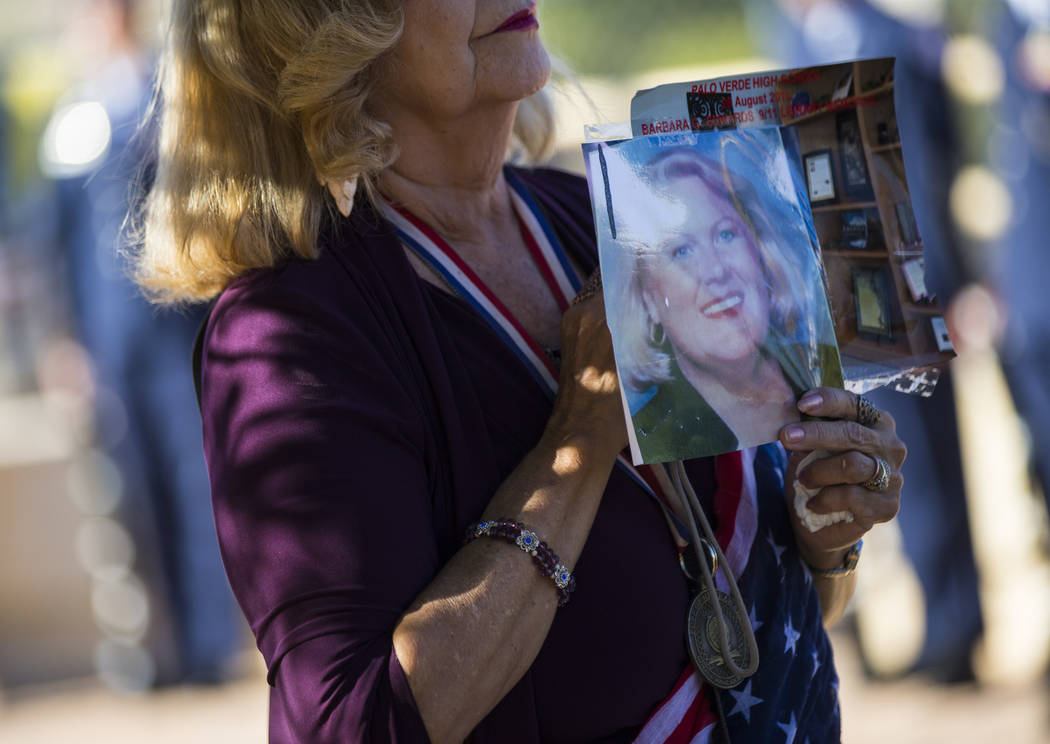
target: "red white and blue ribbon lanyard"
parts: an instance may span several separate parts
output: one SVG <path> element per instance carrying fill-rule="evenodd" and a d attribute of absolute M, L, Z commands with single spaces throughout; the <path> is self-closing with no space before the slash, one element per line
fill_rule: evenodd
<path fill-rule="evenodd" d="M 547 355 L 513 315 L 445 240 L 421 220 L 406 210 L 379 199 L 379 208 L 383 215 L 395 228 L 401 241 L 438 274 L 471 306 L 520 358 L 550 400 L 554 399 L 558 385 L 558 372 Z M 510 171 L 504 171 L 523 238 L 536 265 L 563 312 L 567 309 L 582 285 L 556 235 L 524 186 Z M 653 470 L 645 466 L 637 469 L 622 452 L 617 459 L 617 465 L 660 505 L 672 529 L 672 534 L 681 549 L 690 542 L 690 533 L 668 502 Z"/>

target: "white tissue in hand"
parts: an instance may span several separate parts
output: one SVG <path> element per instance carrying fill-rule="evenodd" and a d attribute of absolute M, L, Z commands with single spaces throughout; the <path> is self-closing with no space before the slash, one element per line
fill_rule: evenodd
<path fill-rule="evenodd" d="M 847 510 L 822 514 L 815 512 L 808 508 L 807 503 L 809 499 L 818 494 L 820 489 L 811 489 L 806 487 L 796 478 L 793 483 L 794 489 L 794 504 L 795 510 L 800 520 L 810 532 L 815 532 L 827 526 L 842 522 L 854 522 L 854 516 L 852 512 Z M 824 451 L 814 451 L 805 457 L 798 465 L 796 473 L 803 471 L 808 464 L 831 453 Z"/>

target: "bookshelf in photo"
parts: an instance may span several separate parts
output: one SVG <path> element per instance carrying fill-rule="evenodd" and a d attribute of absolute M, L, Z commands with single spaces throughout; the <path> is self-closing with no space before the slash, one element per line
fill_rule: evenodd
<path fill-rule="evenodd" d="M 830 303 L 845 366 L 851 357 L 863 361 L 891 363 L 894 358 L 939 361 L 944 358 L 930 320 L 943 314 L 935 299 L 916 290 L 915 276 L 921 271 L 923 248 L 912 211 L 894 105 L 893 59 L 856 61 L 825 67 L 819 79 L 777 87 L 778 100 L 809 100 L 809 106 L 781 122 L 797 129 L 803 163 L 808 163 L 806 156 L 829 151 L 835 199 L 812 200 L 811 206 L 827 278 Z M 872 286 L 885 287 L 885 302 L 867 302 Z"/>

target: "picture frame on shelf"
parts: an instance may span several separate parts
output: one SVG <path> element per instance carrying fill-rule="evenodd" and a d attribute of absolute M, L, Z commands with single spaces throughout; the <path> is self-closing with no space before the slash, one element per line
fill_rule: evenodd
<path fill-rule="evenodd" d="M 878 340 L 892 340 L 892 327 L 889 297 L 889 282 L 885 267 L 857 267 L 852 270 L 852 280 L 857 331 L 858 335 L 874 338 Z"/>
<path fill-rule="evenodd" d="M 901 269 L 913 301 L 917 303 L 923 302 L 929 299 L 929 295 L 925 280 L 925 262 L 923 257 L 917 257 L 901 262 Z"/>
<path fill-rule="evenodd" d="M 895 202 L 895 211 L 898 222 L 902 246 L 906 249 L 909 247 L 917 245 L 920 241 L 917 225 L 913 209 L 909 200 Z"/>
<path fill-rule="evenodd" d="M 948 332 L 944 318 L 939 316 L 930 317 L 930 322 L 939 351 L 955 351 Z"/>
<path fill-rule="evenodd" d="M 860 201 L 872 201 L 874 197 L 858 118 L 855 110 L 840 111 L 836 116 L 836 129 L 842 175 L 842 193 L 851 200 Z"/>
<path fill-rule="evenodd" d="M 803 158 L 803 165 L 806 176 L 808 193 L 810 204 L 816 206 L 834 203 L 839 200 L 837 184 L 835 177 L 832 151 L 827 149 L 807 153 Z"/>
<path fill-rule="evenodd" d="M 868 221 L 866 213 L 862 210 L 848 210 L 840 213 L 841 227 L 841 241 L 844 248 L 856 250 L 864 250 L 868 248 Z"/>

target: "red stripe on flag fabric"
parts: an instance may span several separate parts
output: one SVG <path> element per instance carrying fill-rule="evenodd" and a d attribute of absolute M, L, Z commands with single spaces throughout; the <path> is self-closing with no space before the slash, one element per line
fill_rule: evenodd
<path fill-rule="evenodd" d="M 488 288 L 447 242 L 424 222 L 420 220 L 407 210 L 394 206 L 399 213 L 425 235 L 449 257 L 457 267 L 478 289 L 506 319 L 515 329 L 536 356 L 547 368 L 556 381 L 558 377 L 558 372 L 546 354 L 530 335 L 520 324 L 516 318 Z"/>
<path fill-rule="evenodd" d="M 560 309 L 564 312 L 569 306 L 568 298 L 564 297 L 563 293 L 544 255 L 527 226 L 520 216 L 516 216 L 521 234 L 536 266 L 547 284 Z"/>
<path fill-rule="evenodd" d="M 727 550 L 734 534 L 737 514 L 742 497 L 743 479 L 743 465 L 741 453 L 737 451 L 718 455 L 715 459 L 716 477 L 717 485 L 714 497 L 714 509 L 717 520 L 715 536 L 723 551 Z"/>
<path fill-rule="evenodd" d="M 685 669 L 666 700 L 657 708 L 643 727 L 635 740 L 635 744 L 686 744 L 705 728 L 716 722 L 716 717 L 705 695 L 705 683 L 690 663 Z"/>

